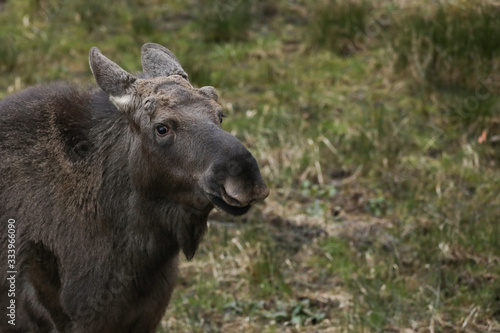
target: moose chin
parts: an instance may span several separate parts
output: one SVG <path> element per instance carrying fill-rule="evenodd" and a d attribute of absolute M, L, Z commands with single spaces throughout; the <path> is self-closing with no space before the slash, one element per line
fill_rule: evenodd
<path fill-rule="evenodd" d="M 178 267 L 178 257 L 181 250 L 189 260 L 193 257 L 207 227 L 207 215 L 215 207 L 234 215 L 245 214 L 255 202 L 264 200 L 269 194 L 255 159 L 239 140 L 221 128 L 223 113 L 214 87 L 194 88 L 176 57 L 162 45 L 147 43 L 142 48 L 141 57 L 143 72 L 135 75 L 129 73 L 107 58 L 95 46 L 89 51 L 90 66 L 98 87 L 81 87 L 67 82 L 29 88 L 0 101 L 0 219 L 3 223 L 0 245 L 4 250 L 13 243 L 15 280 L 15 326 L 0 320 L 0 332 L 154 332 L 163 316 L 174 288 Z M 0 285 L 0 305 L 4 310 L 11 304 L 9 275 L 5 269 Z M 15 242 L 9 241 L 6 221 L 15 221 Z M 7 263 L 7 251 L 0 251 L 0 262 Z"/>

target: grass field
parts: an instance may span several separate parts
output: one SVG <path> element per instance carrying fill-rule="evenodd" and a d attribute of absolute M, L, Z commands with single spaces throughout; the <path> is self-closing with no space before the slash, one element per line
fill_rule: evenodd
<path fill-rule="evenodd" d="M 140 48 L 145 41 L 163 44 L 175 53 L 195 86 L 214 85 L 227 115 L 223 128 L 240 138 L 256 157 L 272 193 L 268 199 L 240 219 L 215 211 L 211 217 L 209 231 L 193 261 L 181 260 L 179 284 L 158 332 L 500 332 L 500 6 L 498 1 L 395 1 L 332 0 L 174 1 L 144 0 L 107 2 L 99 0 L 0 0 L 0 98 L 31 85 L 57 80 L 92 82 L 87 51 L 94 45 L 128 71 L 140 71 Z"/>

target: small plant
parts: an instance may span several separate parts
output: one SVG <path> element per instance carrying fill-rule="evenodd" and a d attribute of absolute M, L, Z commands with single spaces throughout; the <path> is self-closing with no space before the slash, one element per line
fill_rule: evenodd
<path fill-rule="evenodd" d="M 311 199 L 311 204 L 306 207 L 306 213 L 310 216 L 324 216 L 326 211 L 328 210 L 328 202 L 332 197 L 336 195 L 337 191 L 336 187 L 332 185 L 327 185 L 321 186 L 318 184 L 311 184 L 309 180 L 305 180 L 301 185 L 300 190 L 300 194 L 305 198 Z"/>
<path fill-rule="evenodd" d="M 236 299 L 230 302 L 229 302 L 224 306 L 224 310 L 228 312 L 232 312 L 238 314 L 252 314 L 258 312 L 262 310 L 264 306 L 264 302 L 263 301 L 253 302 L 243 301 Z"/>
<path fill-rule="evenodd" d="M 337 192 L 337 190 L 335 186 L 331 185 L 327 185 L 321 186 L 318 184 L 311 184 L 310 180 L 305 180 L 301 185 L 300 191 L 303 196 L 308 196 L 320 198 L 325 198 L 327 199 L 333 197 Z"/>
<path fill-rule="evenodd" d="M 384 197 L 382 196 L 378 196 L 378 197 L 370 199 L 369 198 L 368 205 L 368 211 L 370 211 L 373 215 L 377 217 L 381 217 L 385 215 L 387 209 L 387 205 Z"/>
<path fill-rule="evenodd" d="M 289 302 L 291 303 L 286 303 L 278 301 L 276 305 L 276 309 L 267 312 L 266 317 L 274 320 L 280 323 L 285 323 L 293 325 L 315 325 L 320 322 L 325 318 L 325 314 L 311 306 L 309 298 L 304 300 Z"/>

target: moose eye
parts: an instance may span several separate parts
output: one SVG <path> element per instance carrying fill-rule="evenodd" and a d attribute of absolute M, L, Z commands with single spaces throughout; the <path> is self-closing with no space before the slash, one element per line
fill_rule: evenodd
<path fill-rule="evenodd" d="M 167 126 L 163 125 L 157 125 L 156 129 L 156 133 L 157 132 L 159 136 L 164 136 L 168 134 L 169 130 L 169 128 Z"/>

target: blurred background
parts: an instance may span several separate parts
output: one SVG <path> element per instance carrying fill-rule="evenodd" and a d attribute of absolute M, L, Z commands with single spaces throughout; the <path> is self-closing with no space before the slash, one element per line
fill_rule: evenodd
<path fill-rule="evenodd" d="M 109 2 L 100 0 L 0 0 L 0 98 L 29 86 L 62 79 L 93 85 L 88 59 L 89 47 L 98 46 L 105 55 L 130 72 L 140 71 L 140 47 L 148 41 L 163 44 L 175 53 L 195 86 L 212 85 L 218 89 L 227 118 L 222 126 L 243 141 L 256 157 L 271 191 L 270 198 L 240 219 L 213 212 L 208 233 L 193 261 L 181 260 L 180 281 L 158 332 L 500 332 L 500 2 L 496 1 L 319 0 L 231 0 L 179 1 L 142 0 Z"/>

